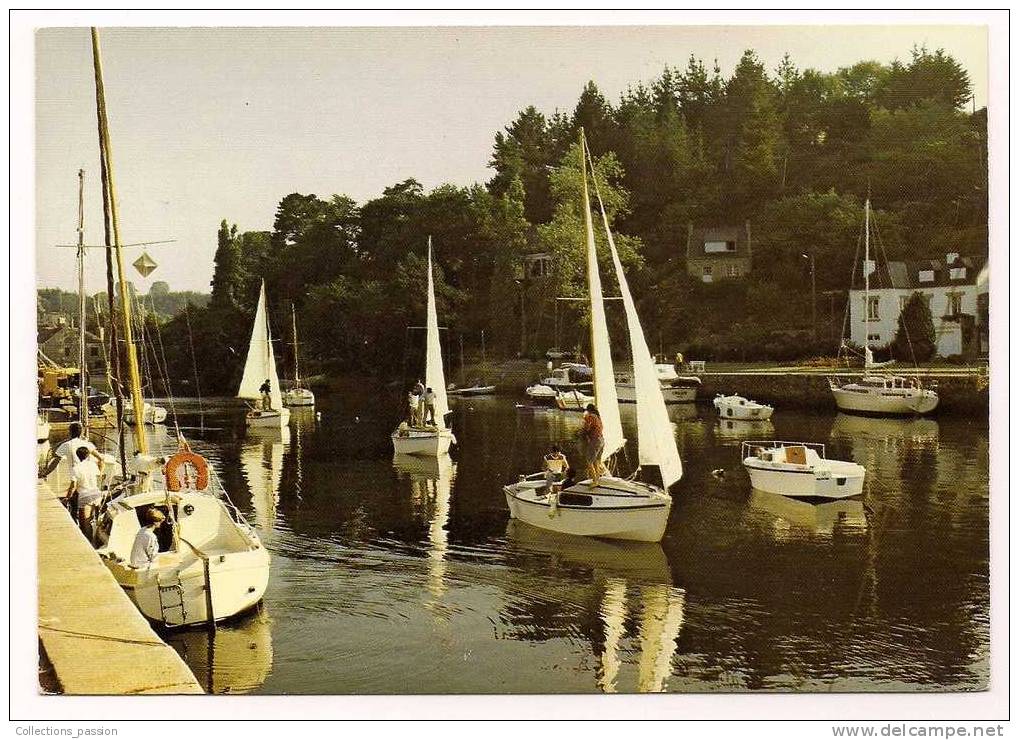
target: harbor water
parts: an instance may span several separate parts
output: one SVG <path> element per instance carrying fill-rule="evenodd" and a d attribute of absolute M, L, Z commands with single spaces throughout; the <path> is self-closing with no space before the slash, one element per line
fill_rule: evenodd
<path fill-rule="evenodd" d="M 270 583 L 261 609 L 209 632 L 202 629 L 164 634 L 209 692 L 270 694 L 837 691 L 954 691 L 986 688 L 989 674 L 988 437 L 986 418 L 876 419 L 779 408 L 771 422 L 719 421 L 710 404 L 669 406 L 684 467 L 665 537 L 659 546 L 556 536 L 510 520 L 501 486 L 537 469 L 550 443 L 561 443 L 573 457 L 572 438 L 581 421 L 575 412 L 518 408 L 519 398 L 489 397 L 454 400 L 453 426 L 460 443 L 449 462 L 393 457 L 389 437 L 394 421 L 371 394 L 320 394 L 315 410 L 294 409 L 288 436 L 244 429 L 243 412 L 233 400 L 177 401 L 178 420 L 194 447 L 211 459 L 233 501 L 257 527 L 272 556 Z M 824 442 L 830 457 L 861 462 L 868 470 L 862 499 L 813 504 L 753 491 L 738 458 L 743 439 L 779 439 Z M 629 462 L 635 460 L 633 407 L 623 407 Z"/>

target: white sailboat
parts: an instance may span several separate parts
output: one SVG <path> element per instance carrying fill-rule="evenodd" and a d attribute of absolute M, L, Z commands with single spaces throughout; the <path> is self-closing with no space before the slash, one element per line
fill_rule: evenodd
<path fill-rule="evenodd" d="M 650 483 L 608 475 L 601 477 L 597 486 L 588 479 L 562 491 L 549 490 L 542 473 L 521 476 L 519 482 L 503 487 L 511 516 L 534 526 L 563 533 L 629 540 L 656 542 L 663 538 L 672 501 L 667 489 L 682 477 L 682 467 L 654 363 L 644 336 L 595 180 L 594 184 L 615 272 L 623 302 L 631 348 L 636 396 L 639 471 L 645 479 L 655 479 Z M 625 443 L 619 413 L 600 275 L 598 266 L 587 184 L 587 150 L 582 130 L 580 140 L 583 180 L 583 208 L 586 231 L 587 272 L 591 319 L 591 344 L 596 404 L 602 419 L 604 442 L 603 461 L 611 458 Z"/>
<path fill-rule="evenodd" d="M 846 383 L 839 378 L 829 377 L 829 385 L 839 410 L 846 412 L 881 415 L 904 415 L 929 413 L 935 409 L 940 401 L 938 395 L 932 388 L 925 388 L 919 379 L 881 373 L 871 372 L 881 366 L 874 362 L 869 340 L 864 341 L 864 376 L 857 381 Z M 871 264 L 870 257 L 870 202 L 868 198 L 865 203 L 865 256 L 863 266 L 864 288 L 863 319 L 868 320 Z"/>
<path fill-rule="evenodd" d="M 244 371 L 237 395 L 238 398 L 258 401 L 259 405 L 250 408 L 245 417 L 247 426 L 280 429 L 287 427 L 290 417 L 290 412 L 283 403 L 272 343 L 271 329 L 268 322 L 265 282 L 261 284 L 259 300 L 253 325 Z M 269 391 L 266 399 L 261 390 L 264 383 L 269 383 Z"/>
<path fill-rule="evenodd" d="M 302 387 L 299 372 L 299 352 L 297 334 L 296 315 L 294 307 L 291 303 L 292 315 L 292 322 L 294 371 L 293 386 L 283 393 L 283 403 L 289 407 L 302 407 L 315 406 L 315 394 L 309 389 Z"/>
<path fill-rule="evenodd" d="M 181 437 L 173 455 L 151 454 L 148 436 L 161 427 L 135 426 L 134 476 L 105 492 L 114 498 L 103 506 L 96 533 L 97 551 L 116 580 L 146 617 L 167 626 L 209 624 L 234 616 L 256 605 L 263 597 L 269 578 L 269 554 L 239 512 L 215 488 L 215 472 L 201 455 L 194 453 Z M 112 226 L 112 241 L 108 233 L 106 243 L 114 249 L 120 291 L 122 328 L 130 382 L 132 404 L 136 418 L 142 418 L 143 399 L 136 347 L 132 337 L 131 308 L 125 279 L 100 55 L 98 30 L 91 30 L 99 129 L 100 153 L 104 166 L 104 210 Z M 156 530 L 160 548 L 154 560 L 139 568 L 131 563 L 133 545 L 147 510 L 158 509 L 166 519 Z"/>
<path fill-rule="evenodd" d="M 440 344 L 433 276 L 431 239 L 429 236 L 428 245 L 425 386 L 434 392 L 434 424 L 426 424 L 421 419 L 421 427 L 402 422 L 391 435 L 395 453 L 399 455 L 420 455 L 434 457 L 447 454 L 451 443 L 456 441 L 452 431 L 447 425 L 446 417 L 449 410 Z"/>

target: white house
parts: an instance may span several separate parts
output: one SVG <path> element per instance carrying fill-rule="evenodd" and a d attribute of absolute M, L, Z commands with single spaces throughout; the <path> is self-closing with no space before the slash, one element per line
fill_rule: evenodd
<path fill-rule="evenodd" d="M 986 305 L 988 286 L 987 271 L 982 257 L 963 257 L 950 252 L 943 260 L 895 261 L 889 263 L 886 271 L 871 265 L 869 305 L 865 305 L 862 278 L 858 278 L 859 284 L 850 291 L 850 340 L 859 346 L 881 347 L 892 341 L 897 331 L 899 315 L 913 293 L 920 293 L 927 301 L 933 318 L 938 356 L 949 356 L 971 351 L 986 352 L 987 314 L 981 307 Z"/>

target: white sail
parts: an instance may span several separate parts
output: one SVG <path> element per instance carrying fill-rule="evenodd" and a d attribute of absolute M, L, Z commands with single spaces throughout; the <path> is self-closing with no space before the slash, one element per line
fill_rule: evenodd
<path fill-rule="evenodd" d="M 261 398 L 260 386 L 268 379 L 271 387 L 270 397 L 273 409 L 282 409 L 283 407 L 271 336 L 266 309 L 266 297 L 265 284 L 263 280 L 243 374 L 237 397 L 246 399 L 257 400 Z"/>
<path fill-rule="evenodd" d="M 675 433 L 668 414 L 654 362 L 646 341 L 616 246 L 610 229 L 596 180 L 594 185 L 624 308 L 632 355 L 636 404 L 638 448 L 638 460 L 642 467 L 656 468 L 660 472 L 662 486 L 667 489 L 682 477 L 682 465 L 675 441 Z"/>
<path fill-rule="evenodd" d="M 428 286 L 426 332 L 426 354 L 425 385 L 433 390 L 435 397 L 435 418 L 438 428 L 445 428 L 446 424 L 445 416 L 448 411 L 448 403 L 441 351 L 433 277 L 431 239 L 429 236 L 428 247 L 428 261 L 427 278 Z"/>
<path fill-rule="evenodd" d="M 582 143 L 583 212 L 585 221 L 588 286 L 591 314 L 591 341 L 594 394 L 603 426 L 604 450 L 602 457 L 606 460 L 623 446 L 625 439 L 622 431 L 615 385 L 615 378 L 609 342 L 609 334 L 606 320 L 601 280 L 597 260 L 586 175 L 586 165 L 583 148 L 587 145 Z"/>

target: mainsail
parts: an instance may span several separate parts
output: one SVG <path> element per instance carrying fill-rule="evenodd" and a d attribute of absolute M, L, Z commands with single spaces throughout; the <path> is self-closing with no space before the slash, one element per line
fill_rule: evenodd
<path fill-rule="evenodd" d="M 272 339 L 266 309 L 266 297 L 265 284 L 263 279 L 243 375 L 237 397 L 246 399 L 257 400 L 261 398 L 260 386 L 268 379 L 270 383 L 271 408 L 279 410 L 283 408 L 280 386 L 272 344 Z"/>
<path fill-rule="evenodd" d="M 448 411 L 448 404 L 441 351 L 433 277 L 431 237 L 428 239 L 428 258 L 427 281 L 428 286 L 426 332 L 426 354 L 425 385 L 433 391 L 435 398 L 434 404 L 436 425 L 440 428 L 446 428 L 445 418 Z"/>
<path fill-rule="evenodd" d="M 675 434 L 669 418 L 656 371 L 614 241 L 596 179 L 594 186 L 624 308 L 632 356 L 637 413 L 638 461 L 643 468 L 659 470 L 662 486 L 667 489 L 682 477 L 682 465 L 675 441 Z M 592 178 L 594 170 L 592 161 Z"/>
<path fill-rule="evenodd" d="M 615 378 L 609 342 L 609 335 L 605 312 L 601 280 L 598 266 L 587 184 L 585 154 L 586 146 L 582 131 L 580 135 L 583 191 L 583 211 L 586 235 L 588 289 L 590 304 L 592 364 L 596 404 L 603 424 L 604 449 L 602 457 L 605 461 L 623 446 L 625 439 L 623 435 L 615 386 Z"/>

